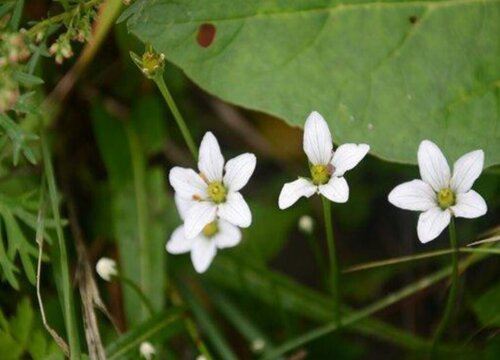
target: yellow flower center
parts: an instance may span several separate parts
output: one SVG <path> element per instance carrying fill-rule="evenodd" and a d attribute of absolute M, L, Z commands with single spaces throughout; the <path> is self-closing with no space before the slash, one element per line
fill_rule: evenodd
<path fill-rule="evenodd" d="M 316 185 L 320 185 L 324 184 L 328 182 L 331 176 L 332 171 L 331 173 L 330 165 L 312 165 L 310 169 L 311 174 L 312 178 L 312 182 Z"/>
<path fill-rule="evenodd" d="M 445 209 L 450 207 L 451 206 L 455 205 L 456 202 L 455 195 L 451 189 L 447 188 L 443 189 L 442 189 L 438 192 L 437 199 L 438 204 L 441 209 Z"/>
<path fill-rule="evenodd" d="M 219 181 L 212 181 L 208 186 L 207 192 L 209 197 L 214 203 L 219 204 L 225 202 L 227 193 L 227 191 L 223 184 Z"/>
<path fill-rule="evenodd" d="M 213 221 L 205 226 L 202 231 L 203 235 L 209 238 L 210 238 L 217 234 L 219 230 L 217 221 Z"/>

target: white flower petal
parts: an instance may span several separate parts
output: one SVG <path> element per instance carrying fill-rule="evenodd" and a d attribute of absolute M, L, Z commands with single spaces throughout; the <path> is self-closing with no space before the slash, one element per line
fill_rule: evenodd
<path fill-rule="evenodd" d="M 181 225 L 175 229 L 166 245 L 166 249 L 168 253 L 175 254 L 180 254 L 189 252 L 192 248 L 193 244 L 196 239 L 197 238 L 191 239 L 186 238 L 185 234 L 184 225 Z"/>
<path fill-rule="evenodd" d="M 484 152 L 481 150 L 477 150 L 468 153 L 459 158 L 454 164 L 453 173 L 450 186 L 455 193 L 464 193 L 470 190 L 473 184 L 482 172 L 484 163 Z"/>
<path fill-rule="evenodd" d="M 205 237 L 199 236 L 193 245 L 191 253 L 191 258 L 193 265 L 195 269 L 198 273 L 202 273 L 207 270 L 216 254 L 217 249 L 214 241 Z"/>
<path fill-rule="evenodd" d="M 186 199 L 180 196 L 176 193 L 174 197 L 177 210 L 181 219 L 184 220 L 187 212 L 189 208 L 197 202 L 197 201 Z"/>
<path fill-rule="evenodd" d="M 194 170 L 180 167 L 175 167 L 170 170 L 169 176 L 169 180 L 171 185 L 175 190 L 177 195 L 183 198 L 187 199 L 191 199 L 195 198 L 204 199 L 206 195 L 207 184 L 203 180 Z"/>
<path fill-rule="evenodd" d="M 225 174 L 223 180 L 225 186 L 232 192 L 237 192 L 246 185 L 249 179 L 253 173 L 255 169 L 256 165 L 256 158 L 254 154 L 249 153 L 245 153 L 234 158 L 230 160 L 226 163 L 225 170 Z"/>
<path fill-rule="evenodd" d="M 419 240 L 423 243 L 426 243 L 434 239 L 440 235 L 443 230 L 447 227 L 450 221 L 451 215 L 449 210 L 443 210 L 438 207 L 433 207 L 420 215 L 418 220 L 417 231 Z"/>
<path fill-rule="evenodd" d="M 321 185 L 319 187 L 319 192 L 324 196 L 331 201 L 338 203 L 344 203 L 348 201 L 349 195 L 349 188 L 347 183 L 344 177 L 338 177 L 332 176 L 327 184 Z"/>
<path fill-rule="evenodd" d="M 222 154 L 218 143 L 216 138 L 211 132 L 207 132 L 204 136 L 200 145 L 199 154 L 198 168 L 202 174 L 206 176 L 209 181 L 222 181 L 222 176 L 224 164 L 224 159 Z"/>
<path fill-rule="evenodd" d="M 215 220 L 217 211 L 217 207 L 214 203 L 205 201 L 195 202 L 188 210 L 185 217 L 185 221 L 184 225 L 185 235 L 189 240 L 197 236 L 202 231 L 205 226 Z"/>
<path fill-rule="evenodd" d="M 436 193 L 429 184 L 421 180 L 414 180 L 412 181 L 403 183 L 395 187 L 388 196 L 389 202 L 398 207 L 406 210 L 425 211 L 437 205 L 436 200 Z"/>
<path fill-rule="evenodd" d="M 333 147 L 331 133 L 326 122 L 318 112 L 313 111 L 306 120 L 304 127 L 304 133 L 303 148 L 310 162 L 315 165 L 327 165 L 331 159 Z"/>
<path fill-rule="evenodd" d="M 436 144 L 428 140 L 421 141 L 418 151 L 418 161 L 421 177 L 424 181 L 431 185 L 435 191 L 438 191 L 449 187 L 450 177 L 450 169 L 446 159 Z"/>
<path fill-rule="evenodd" d="M 316 192 L 317 188 L 310 180 L 303 178 L 299 178 L 299 179 L 284 185 L 279 196 L 278 203 L 280 209 L 285 209 L 293 205 L 300 197 L 304 196 L 308 198 Z"/>
<path fill-rule="evenodd" d="M 458 193 L 456 196 L 456 204 L 451 207 L 453 213 L 456 217 L 471 218 L 476 218 L 486 214 L 487 210 L 487 206 L 484 200 L 480 194 L 473 190 L 471 190 L 465 193 Z"/>
<path fill-rule="evenodd" d="M 244 228 L 249 227 L 252 221 L 252 215 L 250 210 L 247 204 L 242 195 L 238 192 L 234 192 L 228 194 L 225 202 L 220 204 L 218 212 L 219 217 L 237 226 Z"/>
<path fill-rule="evenodd" d="M 339 146 L 334 153 L 331 163 L 334 167 L 334 176 L 343 176 L 346 171 L 350 170 L 356 166 L 366 155 L 370 149 L 369 145 L 365 144 L 344 144 Z"/>
<path fill-rule="evenodd" d="M 240 229 L 236 226 L 224 220 L 220 220 L 218 223 L 219 231 L 212 239 L 216 243 L 217 248 L 221 249 L 226 248 L 233 247 L 239 244 L 241 240 L 241 233 Z"/>

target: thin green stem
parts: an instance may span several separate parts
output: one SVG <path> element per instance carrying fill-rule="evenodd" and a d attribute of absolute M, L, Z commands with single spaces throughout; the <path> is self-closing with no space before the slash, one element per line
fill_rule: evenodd
<path fill-rule="evenodd" d="M 114 277 L 122 281 L 133 289 L 140 298 L 143 303 L 148 310 L 151 316 L 155 313 L 154 308 L 151 302 L 150 301 L 145 295 L 141 288 L 132 280 L 124 276 L 119 275 Z"/>
<path fill-rule="evenodd" d="M 336 250 L 334 240 L 333 229 L 331 217 L 331 204 L 329 200 L 323 197 L 322 198 L 325 228 L 328 250 L 330 265 L 330 277 L 332 288 L 331 287 L 333 298 L 333 319 L 339 326 L 341 322 L 340 305 L 339 273 L 338 264 L 336 254 Z"/>
<path fill-rule="evenodd" d="M 319 246 L 318 242 L 313 232 L 312 232 L 305 235 L 308 242 L 310 248 L 312 252 L 322 278 L 322 283 L 326 282 L 327 274 L 326 265 L 324 261 L 324 259 L 321 255 L 321 250 Z"/>
<path fill-rule="evenodd" d="M 452 267 L 451 284 L 446 306 L 442 319 L 435 333 L 432 344 L 431 353 L 431 357 L 435 359 L 438 344 L 443 334 L 447 327 L 450 320 L 450 317 L 454 310 L 456 304 L 458 291 L 458 248 L 456 236 L 455 222 L 452 216 L 449 228 L 449 232 L 450 246 L 453 250 L 451 254 L 451 263 Z"/>
<path fill-rule="evenodd" d="M 199 333 L 195 323 L 191 319 L 190 317 L 185 317 L 184 322 L 186 329 L 194 344 L 198 350 L 200 355 L 202 355 L 208 360 L 212 360 L 213 358 L 210 353 L 201 336 Z M 185 308 L 184 302 L 175 288 L 172 285 L 171 292 L 171 298 L 173 304 L 180 307 Z"/>
<path fill-rule="evenodd" d="M 195 161 L 198 157 L 198 153 L 197 148 L 194 142 L 190 132 L 180 112 L 177 107 L 175 102 L 168 89 L 163 77 L 163 73 L 161 70 L 153 79 L 163 96 L 174 117 L 188 147 Z"/>
<path fill-rule="evenodd" d="M 58 265 L 62 284 L 63 312 L 68 340 L 70 356 L 71 360 L 76 359 L 80 359 L 80 342 L 75 317 L 74 301 L 73 297 L 71 279 L 69 270 L 67 250 L 64 235 L 62 228 L 59 207 L 57 190 L 55 182 L 55 177 L 52 165 L 50 152 L 45 135 L 42 130 L 41 137 L 41 141 L 42 153 L 44 164 L 45 175 L 48 187 L 50 200 L 55 223 L 56 223 L 57 244 L 59 257 L 57 265 Z"/>

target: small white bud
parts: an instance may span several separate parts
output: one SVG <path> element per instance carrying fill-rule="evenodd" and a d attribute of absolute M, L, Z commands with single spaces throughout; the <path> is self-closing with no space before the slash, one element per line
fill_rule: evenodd
<path fill-rule="evenodd" d="M 203 355 L 198 355 L 196 358 L 196 360 L 207 360 L 207 358 Z"/>
<path fill-rule="evenodd" d="M 264 349 L 266 345 L 265 341 L 263 339 L 259 338 L 256 338 L 251 344 L 251 350 L 255 353 L 261 353 Z"/>
<path fill-rule="evenodd" d="M 114 260 L 109 258 L 104 257 L 100 259 L 99 260 L 96 265 L 96 271 L 100 277 L 106 281 L 110 281 L 112 276 L 114 276 L 118 275 L 118 273 L 116 263 Z"/>
<path fill-rule="evenodd" d="M 306 234 L 310 234 L 313 232 L 314 228 L 314 221 L 312 217 L 308 215 L 304 215 L 299 218 L 298 226 L 300 231 Z"/>
<path fill-rule="evenodd" d="M 155 348 L 154 347 L 151 343 L 147 342 L 142 342 L 140 345 L 140 355 L 147 360 L 151 360 L 154 356 L 156 352 Z"/>

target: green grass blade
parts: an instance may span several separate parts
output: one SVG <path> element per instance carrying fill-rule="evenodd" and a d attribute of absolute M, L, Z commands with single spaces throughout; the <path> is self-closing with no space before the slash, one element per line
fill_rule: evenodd
<path fill-rule="evenodd" d="M 274 347 L 269 337 L 248 318 L 229 298 L 218 290 L 208 287 L 209 296 L 212 298 L 212 302 L 219 311 L 240 333 L 248 342 L 250 349 L 254 352 L 265 355 L 273 351 Z M 258 351 L 252 348 L 256 342 L 262 342 L 263 346 L 263 349 Z"/>
<path fill-rule="evenodd" d="M 344 317 L 343 326 L 349 326 L 372 315 L 377 312 L 406 298 L 444 279 L 451 274 L 451 267 L 446 267 L 438 271 L 400 289 L 386 296 L 361 310 L 355 311 Z M 331 322 L 286 342 L 277 348 L 275 352 L 264 358 L 267 359 L 272 359 L 316 339 L 332 332 L 338 329 L 337 323 Z M 485 258 L 489 254 L 483 253 L 476 253 L 471 255 L 460 263 L 459 267 L 462 272 L 470 266 Z"/>
<path fill-rule="evenodd" d="M 132 330 L 124 334 L 106 347 L 106 352 L 108 360 L 119 359 L 123 359 L 133 351 L 138 351 L 140 344 L 144 341 L 150 341 L 154 338 L 155 341 L 164 341 L 177 334 L 183 330 L 183 319 L 185 315 L 181 308 L 175 307 L 162 313 L 155 315 L 150 319 Z"/>
<path fill-rule="evenodd" d="M 238 259 L 234 259 L 221 254 L 213 264 L 211 269 L 207 274 L 210 280 L 220 285 L 237 291 L 241 289 L 241 282 L 245 283 L 246 294 L 272 306 L 276 306 L 276 293 L 280 293 L 280 298 L 285 300 L 283 305 L 287 311 L 317 322 L 324 323 L 332 320 L 331 301 L 327 296 L 305 287 L 283 275 L 245 263 Z M 374 318 L 366 318 L 361 321 L 355 323 L 349 330 L 354 332 L 372 336 L 384 341 L 412 350 L 428 345 L 427 341 L 422 338 Z M 348 314 L 353 310 L 344 306 L 343 310 Z"/>
<path fill-rule="evenodd" d="M 42 132 L 41 139 L 42 153 L 45 175 L 49 192 L 49 198 L 56 226 L 57 243 L 53 245 L 57 247 L 57 252 L 60 258 L 53 258 L 53 265 L 59 267 L 58 271 L 62 283 L 59 284 L 62 290 L 62 297 L 61 302 L 63 306 L 63 312 L 71 359 L 80 359 L 80 341 L 75 318 L 75 307 L 69 271 L 67 250 L 60 216 L 57 190 L 50 152 L 45 136 Z"/>
<path fill-rule="evenodd" d="M 182 297 L 202 329 L 203 329 L 208 339 L 212 344 L 222 360 L 237 360 L 237 358 L 216 326 L 211 319 L 209 315 L 196 298 L 196 297 L 182 281 L 176 281 L 176 284 Z"/>

